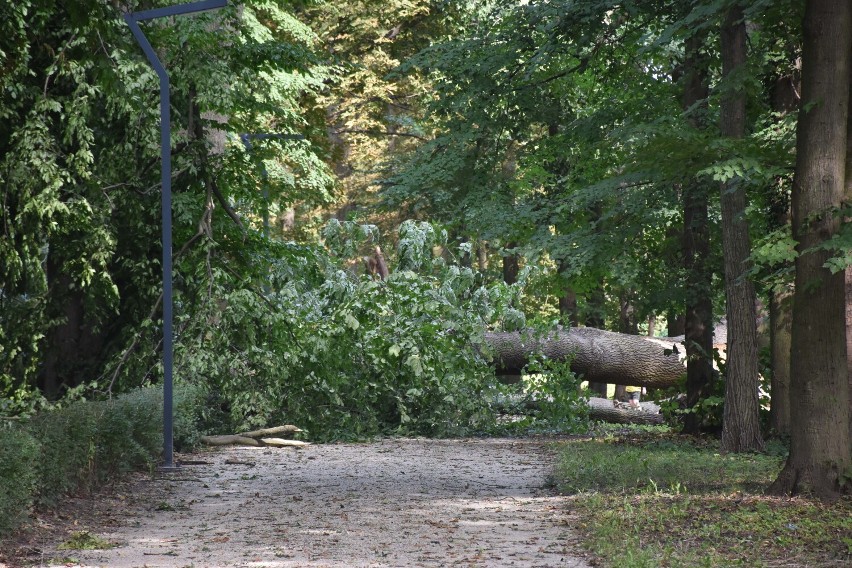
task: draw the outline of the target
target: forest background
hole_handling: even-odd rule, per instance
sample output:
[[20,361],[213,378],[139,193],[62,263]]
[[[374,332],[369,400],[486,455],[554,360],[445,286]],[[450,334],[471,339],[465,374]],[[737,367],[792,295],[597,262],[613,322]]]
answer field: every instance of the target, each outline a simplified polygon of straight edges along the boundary
[[[780,493],[812,489],[827,494],[849,491],[852,456],[847,335],[852,313],[845,273],[850,262],[848,139],[850,12],[849,3],[786,1],[391,1],[311,2],[266,0],[235,3],[222,10],[143,25],[171,77],[176,381],[203,393],[208,423],[244,428],[285,420],[301,424],[317,439],[350,438],[392,432],[447,436],[494,429],[500,418],[491,403],[504,387],[495,378],[484,332],[585,325],[634,334],[682,336],[687,367],[677,419],[686,432],[720,431],[726,451],[760,450],[767,434],[791,437],[791,456],[775,487]],[[162,381],[158,84],[121,15],[166,4],[109,0],[24,1],[0,5],[2,238],[0,242],[0,414],[16,418],[80,398],[106,397]],[[543,376],[554,406],[530,422],[578,428],[576,379],[558,369]],[[714,369],[713,327],[725,316],[728,330],[725,360]],[[761,379],[772,404],[757,397]]]

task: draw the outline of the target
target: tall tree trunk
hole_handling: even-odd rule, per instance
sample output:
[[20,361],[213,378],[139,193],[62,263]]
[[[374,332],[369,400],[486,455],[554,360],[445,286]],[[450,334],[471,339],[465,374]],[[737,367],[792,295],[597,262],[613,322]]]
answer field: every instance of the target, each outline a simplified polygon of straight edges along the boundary
[[[683,186],[684,222],[683,255],[686,272],[685,347],[687,357],[686,406],[692,409],[701,399],[711,395],[714,378],[712,363],[712,275],[707,265],[710,250],[708,218],[709,201],[708,188],[700,182],[691,181]],[[683,108],[686,110],[704,106],[708,95],[707,82],[708,61],[701,53],[704,41],[703,35],[694,35],[687,40],[684,82]],[[695,413],[686,413],[684,420],[684,432],[697,433],[702,427],[701,418]],[[704,125],[701,116],[693,114],[689,119],[693,127],[701,129]]]
[[488,268],[488,258],[487,243],[484,241],[480,241],[477,247],[477,262],[479,271],[484,274]]
[[[792,306],[792,283],[788,286],[779,284],[770,291],[770,346],[771,368],[770,390],[771,394],[770,417],[770,430],[777,436],[788,436],[790,432],[790,365]],[[799,105],[800,79],[797,73],[792,73],[776,80],[772,90],[772,107],[780,116],[796,111]],[[786,185],[780,177],[770,197],[771,220],[774,224],[773,228],[782,228],[790,223],[790,202]]]
[[845,295],[846,307],[845,311],[846,331],[847,365],[847,378],[849,386],[849,426],[850,440],[852,440],[852,265],[845,270]]
[[[847,361],[847,378],[849,385],[849,422],[850,440],[852,440],[852,265],[845,270],[845,309]],[[850,62],[849,105],[847,116],[847,136],[845,182],[845,200],[848,205],[852,205],[852,62]],[[851,223],[852,219],[846,218],[844,222]]]
[[812,493],[829,499],[843,492],[852,493],[852,485],[843,479],[852,469],[852,442],[849,430],[849,384],[847,374],[844,272],[833,274],[824,266],[831,253],[818,247],[838,232],[840,221],[834,213],[844,198],[850,70],[850,53],[852,49],[852,1],[810,0],[806,8],[804,24],[802,103],[797,130],[797,154],[792,196],[793,235],[797,242],[796,274],[793,308],[791,366],[792,424],[790,453],[784,468],[770,488],[770,492],[778,494]]
[[[737,452],[760,451],[763,447],[759,418],[759,376],[757,355],[756,296],[753,284],[747,273],[751,246],[748,223],[746,216],[747,198],[740,179],[735,178],[721,185],[722,236],[728,332],[727,336],[724,416],[721,445],[722,452]],[[724,79],[733,80],[732,75],[743,70],[746,64],[746,31],[742,7],[738,5],[728,9],[721,31],[721,49]],[[745,90],[729,84],[721,104],[721,135],[738,140],[745,136],[746,104]]]
[[655,314],[648,315],[648,322],[647,335],[651,337],[655,336],[656,328],[657,318]]

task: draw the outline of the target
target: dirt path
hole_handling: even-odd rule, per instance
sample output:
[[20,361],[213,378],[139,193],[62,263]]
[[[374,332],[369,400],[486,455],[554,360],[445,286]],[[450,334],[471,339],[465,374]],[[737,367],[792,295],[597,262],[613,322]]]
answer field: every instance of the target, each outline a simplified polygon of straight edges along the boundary
[[588,567],[576,545],[563,499],[544,486],[555,458],[547,441],[532,439],[483,439],[449,440],[393,439],[367,444],[312,445],[304,449],[230,448],[190,457],[208,463],[186,466],[182,471],[154,480],[142,479],[100,505],[90,531],[117,545],[109,550],[56,550],[56,543],[44,545],[36,562],[40,566],[175,567],[292,567],[296,566],[369,567],[445,566]]

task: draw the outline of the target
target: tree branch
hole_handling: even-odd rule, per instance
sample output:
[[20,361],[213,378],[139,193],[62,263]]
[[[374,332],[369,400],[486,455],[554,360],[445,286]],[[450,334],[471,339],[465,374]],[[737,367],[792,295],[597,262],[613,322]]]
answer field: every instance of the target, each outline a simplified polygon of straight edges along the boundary
[[373,130],[353,129],[340,129],[333,131],[337,134],[364,134],[378,136],[396,136],[411,137],[425,141],[429,141],[429,139],[420,135],[412,133]]

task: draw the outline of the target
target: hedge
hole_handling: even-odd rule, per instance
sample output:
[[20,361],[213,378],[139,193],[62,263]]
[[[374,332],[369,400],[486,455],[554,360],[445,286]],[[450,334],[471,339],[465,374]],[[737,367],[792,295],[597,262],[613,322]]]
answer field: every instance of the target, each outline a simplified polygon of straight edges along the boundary
[[[62,496],[73,492],[90,491],[107,481],[130,471],[153,468],[162,455],[162,390],[158,388],[145,388],[104,401],[76,401],[62,408],[42,413],[27,420],[0,421],[0,535],[10,532],[20,525],[36,506],[47,507],[56,505]],[[195,444],[200,436],[198,426],[205,398],[199,389],[183,386],[175,389],[175,446],[177,450],[188,449]]]

